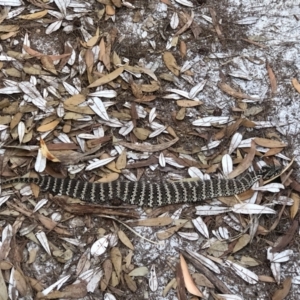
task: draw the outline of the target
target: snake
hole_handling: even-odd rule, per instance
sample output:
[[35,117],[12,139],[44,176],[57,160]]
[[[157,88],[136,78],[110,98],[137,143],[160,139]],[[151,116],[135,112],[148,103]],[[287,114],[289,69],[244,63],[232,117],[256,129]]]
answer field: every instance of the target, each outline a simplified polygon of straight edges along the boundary
[[56,195],[63,195],[78,199],[95,204],[100,204],[109,200],[120,200],[127,204],[150,207],[158,207],[172,204],[183,203],[193,203],[225,196],[237,195],[251,188],[254,183],[261,179],[266,180],[280,174],[281,168],[277,166],[264,166],[258,171],[248,172],[236,179],[220,179],[185,181],[181,181],[158,183],[149,183],[145,181],[132,182],[128,181],[115,181],[107,183],[94,183],[68,178],[57,178],[49,176],[40,176],[36,178],[30,177],[22,177],[6,180],[1,183],[5,185],[20,183],[33,183],[40,187],[41,191],[50,192]]

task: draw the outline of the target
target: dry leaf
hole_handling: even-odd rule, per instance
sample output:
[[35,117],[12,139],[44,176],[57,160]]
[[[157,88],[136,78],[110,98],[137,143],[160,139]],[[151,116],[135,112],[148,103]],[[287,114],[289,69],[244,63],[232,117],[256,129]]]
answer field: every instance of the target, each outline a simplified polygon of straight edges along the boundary
[[137,127],[133,129],[133,132],[136,137],[140,140],[146,140],[151,132],[150,130],[143,128],[139,128]]
[[180,72],[179,73],[180,68],[177,64],[176,60],[172,53],[170,52],[164,52],[163,57],[164,63],[165,63],[167,67],[174,75],[179,76]]
[[272,148],[286,147],[288,145],[279,141],[263,138],[255,138],[254,140],[256,144],[263,147]]
[[123,150],[121,154],[118,158],[116,162],[116,168],[120,170],[125,168],[127,163],[127,157],[126,159],[127,154],[126,150]]
[[185,42],[184,41],[180,41],[180,53],[182,58],[184,58],[186,55],[187,51],[187,47]]
[[129,249],[134,250],[134,247],[129,239],[125,233],[121,230],[118,231],[118,236],[122,243],[129,248]]
[[232,251],[234,253],[240,250],[246,246],[250,241],[251,239],[249,234],[243,234],[238,240],[234,247]]
[[53,121],[44,125],[38,127],[37,130],[40,132],[45,132],[55,129],[58,124],[60,123],[60,119],[57,119]]
[[183,107],[193,107],[198,106],[204,103],[201,101],[185,100],[177,100],[176,103],[178,106]]
[[101,78],[98,79],[88,86],[88,88],[101,86],[102,85],[107,83],[115,79],[124,71],[124,67],[121,67],[106,75]]
[[117,277],[118,278],[120,278],[121,270],[122,272],[122,256],[120,251],[118,247],[113,247],[110,252],[111,256],[112,263],[114,267]]
[[287,295],[288,295],[291,288],[292,283],[292,279],[293,278],[289,277],[285,279],[282,284],[283,288],[276,291],[272,297],[272,300],[281,300],[285,299]]
[[256,149],[256,147],[254,141],[251,141],[251,146],[250,150],[247,154],[247,155],[243,160],[228,176],[229,180],[230,179],[234,178],[246,171],[250,166],[251,165],[255,155]]
[[294,87],[297,91],[299,94],[300,92],[300,85],[297,79],[295,78],[293,78],[292,81],[292,83]]
[[53,155],[48,149],[46,144],[42,138],[40,140],[40,144],[42,155],[48,159],[54,162],[60,162],[60,160]]
[[204,297],[203,295],[196,286],[189,272],[187,264],[181,253],[180,256],[180,265],[182,270],[185,286],[188,291],[192,294],[199,297]]
[[294,202],[290,209],[290,215],[293,220],[297,214],[299,210],[300,197],[299,195],[295,193],[291,193],[291,196],[290,196],[294,201]]
[[43,10],[45,11],[41,11],[34,13],[31,14],[18,16],[18,18],[26,20],[33,20],[43,18],[48,12],[48,10]]
[[128,221],[127,224],[133,227],[136,226],[145,226],[149,227],[154,226],[165,226],[171,224],[173,221],[173,219],[169,217],[159,217],[157,218],[150,218],[138,220]]
[[266,66],[268,73],[270,81],[271,89],[271,90],[274,95],[277,91],[277,83],[275,75],[273,71],[268,62],[267,60],[266,62]]
[[250,96],[241,92],[237,91],[231,87],[227,84],[223,82],[219,82],[218,85],[218,86],[221,90],[229,95],[230,95],[237,98],[244,99],[257,100],[257,98],[255,97]]
[[126,147],[133,150],[144,152],[158,152],[166,149],[170,147],[174,144],[180,139],[178,138],[176,138],[168,142],[162,143],[158,145],[144,145],[142,144],[138,145],[125,142],[121,141],[118,141],[117,143]]
[[128,274],[124,274],[124,278],[129,289],[134,292],[137,290],[137,286],[135,282]]

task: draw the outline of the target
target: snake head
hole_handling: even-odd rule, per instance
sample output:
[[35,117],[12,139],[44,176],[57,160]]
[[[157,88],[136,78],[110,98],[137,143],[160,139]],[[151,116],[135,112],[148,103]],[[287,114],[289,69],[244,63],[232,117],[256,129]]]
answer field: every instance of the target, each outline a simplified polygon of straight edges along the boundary
[[278,175],[282,171],[282,167],[273,165],[274,166],[263,166],[260,171],[260,173],[262,177],[263,180],[267,180]]

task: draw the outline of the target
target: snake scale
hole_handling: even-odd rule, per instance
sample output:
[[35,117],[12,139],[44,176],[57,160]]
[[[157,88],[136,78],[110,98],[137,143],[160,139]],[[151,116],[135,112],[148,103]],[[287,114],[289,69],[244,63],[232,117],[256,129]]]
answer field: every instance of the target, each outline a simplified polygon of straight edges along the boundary
[[19,178],[6,180],[1,184],[26,183],[33,183],[39,186],[41,190],[51,192],[57,195],[66,195],[71,197],[80,199],[87,202],[99,204],[109,200],[119,199],[125,203],[141,206],[154,207],[180,203],[188,203],[211,199],[223,196],[229,196],[239,194],[251,188],[252,185],[261,178],[268,179],[276,175],[280,172],[280,168],[275,166],[265,166],[260,171],[254,172],[249,172],[237,179],[216,179],[201,181],[186,181],[158,183],[136,182],[128,182],[118,181],[107,183],[91,183],[67,178],[63,179],[46,176],[41,176],[38,178]]

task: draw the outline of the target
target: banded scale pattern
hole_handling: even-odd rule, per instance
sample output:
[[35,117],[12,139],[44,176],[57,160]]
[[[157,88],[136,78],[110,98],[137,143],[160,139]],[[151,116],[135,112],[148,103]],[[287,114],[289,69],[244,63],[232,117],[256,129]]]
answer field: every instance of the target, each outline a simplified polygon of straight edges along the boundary
[[269,178],[279,173],[279,167],[266,167],[258,172],[250,172],[238,179],[215,179],[203,181],[175,182],[156,183],[136,182],[125,182],[119,181],[108,183],[91,183],[78,180],[68,179],[62,179],[46,176],[42,176],[38,178],[18,178],[4,181],[2,184],[24,183],[34,183],[40,187],[42,191],[46,191],[51,192],[56,195],[66,195],[73,198],[78,198],[84,201],[99,204],[106,201],[118,199],[126,203],[134,205],[152,207],[161,206],[178,203],[186,203],[197,202],[223,196],[229,196],[239,194],[251,188],[252,185],[261,178]]

